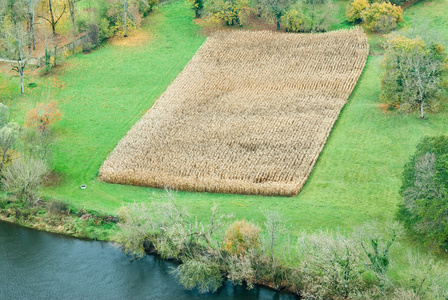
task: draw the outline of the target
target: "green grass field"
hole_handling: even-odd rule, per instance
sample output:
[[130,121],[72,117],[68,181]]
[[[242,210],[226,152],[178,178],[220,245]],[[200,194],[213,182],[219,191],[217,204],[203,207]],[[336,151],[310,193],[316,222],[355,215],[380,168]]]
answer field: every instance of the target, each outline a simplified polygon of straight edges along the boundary
[[[200,29],[192,20],[193,14],[183,1],[166,2],[150,15],[144,26],[150,37],[144,44],[131,47],[114,46],[107,44],[89,54],[79,54],[69,59],[67,63],[56,71],[56,76],[27,78],[27,82],[34,81],[39,87],[27,91],[27,96],[18,96],[19,90],[15,88],[17,79],[0,75],[0,95],[9,106],[16,121],[23,122],[24,114],[38,102],[46,100],[50,87],[53,99],[59,103],[64,118],[55,127],[57,138],[53,147],[52,166],[62,179],[59,185],[44,188],[41,192],[46,198],[53,198],[109,213],[115,213],[122,204],[129,202],[142,202],[161,201],[162,191],[156,189],[101,183],[96,178],[99,168],[109,153],[137,120],[144,114],[184,67],[206,38],[200,35]],[[398,194],[402,169],[420,139],[426,135],[446,134],[448,115],[448,110],[429,116],[427,120],[419,120],[417,115],[385,114],[378,108],[379,84],[382,72],[379,66],[382,56],[370,56],[356,88],[342,112],[308,181],[298,197],[290,198],[181,192],[177,193],[178,202],[187,207],[191,214],[201,218],[208,214],[211,206],[216,203],[222,212],[234,212],[237,218],[244,218],[262,223],[262,215],[259,208],[277,209],[285,216],[290,234],[295,235],[301,230],[333,229],[350,230],[366,221],[377,220],[381,223],[386,223],[394,218],[400,198]],[[417,16],[431,19],[435,26],[442,29],[447,24],[448,4],[445,0],[435,0],[433,6],[426,6],[424,1],[407,9],[405,13],[405,25],[409,26]],[[402,246],[396,251],[403,253],[407,246]],[[87,184],[87,190],[80,190],[81,184]]]

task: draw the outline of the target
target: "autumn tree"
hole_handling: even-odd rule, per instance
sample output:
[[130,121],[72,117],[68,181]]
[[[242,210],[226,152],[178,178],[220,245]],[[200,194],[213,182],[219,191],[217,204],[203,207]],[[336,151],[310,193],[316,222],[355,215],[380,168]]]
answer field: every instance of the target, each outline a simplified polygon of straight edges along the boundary
[[52,125],[61,120],[61,113],[57,107],[57,104],[54,102],[47,103],[41,103],[37,104],[35,108],[27,112],[25,119],[25,126],[28,127],[33,128],[37,131],[42,133],[47,131]]
[[369,1],[367,0],[356,0],[347,5],[346,9],[346,13],[345,13],[347,21],[353,23],[358,23],[362,22],[363,18],[363,14],[365,10],[369,7]]
[[419,37],[413,39],[400,35],[390,36],[386,43],[386,50],[382,64],[384,70],[384,74],[381,83],[382,90],[379,98],[384,102],[403,111],[411,111],[418,108],[420,112],[420,118],[423,118],[425,109],[437,111],[439,102],[446,98],[447,86],[446,87],[447,65],[447,58],[443,46],[437,43],[433,43],[427,44]]
[[208,3],[207,8],[207,14],[210,20],[219,22],[224,21],[227,26],[236,25],[243,26],[244,21],[249,14],[250,16],[251,9],[249,0],[213,0]]
[[51,145],[54,137],[53,132],[51,129],[54,124],[61,120],[61,114],[55,102],[50,102],[46,103],[38,103],[35,108],[27,112],[25,119],[25,126],[30,130],[26,130],[24,136],[24,151],[31,156],[41,160],[47,160],[51,154]]
[[41,3],[41,13],[40,17],[48,22],[52,29],[53,36],[56,36],[56,27],[59,22],[66,12],[67,4],[64,0],[43,0]]
[[381,3],[374,3],[368,6],[361,14],[362,17],[365,22],[365,27],[370,30],[376,32],[385,33],[389,32],[397,27],[397,24],[403,21],[402,12],[401,7],[395,5],[388,2]]
[[223,243],[223,249],[231,255],[237,255],[235,256],[244,255],[247,251],[260,247],[260,238],[259,236],[261,229],[257,226],[251,222],[243,220],[239,221],[235,221],[229,228],[226,232],[225,237]]

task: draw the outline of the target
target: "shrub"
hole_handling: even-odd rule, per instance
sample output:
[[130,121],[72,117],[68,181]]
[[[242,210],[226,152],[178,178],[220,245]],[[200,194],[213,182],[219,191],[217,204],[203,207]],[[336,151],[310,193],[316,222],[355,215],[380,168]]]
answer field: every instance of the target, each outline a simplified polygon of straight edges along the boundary
[[138,1],[137,6],[138,4],[138,9],[139,13],[141,13],[143,17],[145,17],[158,5],[159,1],[160,0],[146,0],[142,1]]
[[302,295],[306,298],[328,299],[333,298],[350,298],[364,291],[366,286],[363,275],[365,271],[364,263],[361,259],[361,253],[357,244],[354,240],[343,236],[339,233],[332,235],[328,232],[321,232],[310,234],[303,233],[299,240],[299,251],[303,257],[300,267],[300,276],[302,287]]
[[92,45],[97,45],[99,41],[99,30],[98,26],[94,23],[92,23],[88,25],[88,30],[87,34],[89,41]]
[[247,285],[248,289],[253,288],[256,280],[256,271],[252,263],[253,255],[247,256],[249,255],[243,255],[237,256],[228,256],[226,263],[227,276],[229,280],[231,280],[234,285],[242,285],[244,281]]
[[9,118],[8,107],[2,103],[0,103],[0,128],[4,126],[8,123]]
[[57,200],[54,200],[46,202],[46,208],[49,214],[56,215],[63,215],[68,214],[68,213],[70,210],[68,204],[62,201]]
[[374,3],[367,8],[362,14],[363,19],[365,20],[365,27],[370,30],[375,32],[379,32],[386,33],[396,28],[397,24],[403,21],[402,14],[402,9],[395,5],[391,4],[387,2],[381,3]]
[[57,122],[61,120],[61,113],[57,107],[57,104],[54,102],[47,103],[41,103],[37,104],[35,108],[27,112],[25,119],[25,126],[30,127],[35,129],[39,132],[44,132],[48,130],[50,126],[54,125]]
[[25,198],[27,200],[31,200],[34,196],[37,189],[40,185],[44,177],[48,173],[48,169],[45,163],[41,160],[30,158],[26,159],[22,157],[21,158],[14,160],[11,165],[6,168],[2,173],[3,176],[2,181],[3,186],[7,192],[18,195]]
[[13,159],[19,156],[17,152],[15,152],[12,148],[16,141],[19,137],[20,131],[20,127],[15,123],[9,123],[0,128],[0,171],[2,171],[3,167],[11,163]]
[[195,260],[191,259],[186,261],[177,268],[176,277],[186,290],[197,289],[199,293],[215,292],[222,284],[223,279],[221,271],[219,266],[215,263],[207,261]]
[[403,198],[399,213],[399,218],[403,220],[408,228],[424,236],[427,243],[436,245],[443,249],[448,249],[448,136],[440,136],[438,137],[426,137],[417,146],[416,152],[410,160],[405,166],[402,178],[401,194]]
[[406,293],[413,296],[408,299],[448,299],[448,277],[446,273],[446,267],[442,262],[438,262],[428,256],[417,253],[408,252],[407,259],[409,267],[406,271],[401,273],[401,281],[405,289],[398,290],[396,298],[399,299],[405,299],[407,298],[397,296],[403,293]]
[[225,237],[223,243],[223,249],[231,255],[235,255],[237,256],[245,254],[249,250],[258,248],[260,244],[259,240],[260,228],[253,223],[244,220],[240,221],[235,221],[226,232]]
[[[130,205],[121,207],[118,212],[119,223],[117,224],[120,229],[115,238],[118,246],[127,254],[139,258],[144,257],[145,253],[144,245],[148,240],[150,234],[154,232],[153,223],[153,218],[151,218],[152,210],[143,204],[130,204]],[[84,214],[83,211],[80,215]]]
[[362,14],[369,6],[369,2],[366,0],[356,0],[347,5],[346,12],[346,20],[349,22],[354,23],[358,23],[362,21]]
[[101,43],[105,40],[112,37],[114,33],[112,29],[110,28],[110,24],[108,20],[105,18],[101,18],[98,24],[98,30],[99,28],[98,37],[98,42]]
[[304,23],[304,19],[303,15],[299,14],[299,13],[296,9],[292,9],[288,11],[281,18],[281,22],[284,26],[286,31],[289,32],[298,32],[303,31],[302,24]]

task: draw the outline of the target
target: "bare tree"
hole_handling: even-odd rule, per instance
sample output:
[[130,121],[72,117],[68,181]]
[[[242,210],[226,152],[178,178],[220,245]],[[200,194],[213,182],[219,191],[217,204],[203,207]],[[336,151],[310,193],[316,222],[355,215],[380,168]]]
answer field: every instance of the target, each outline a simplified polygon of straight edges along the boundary
[[124,33],[124,37],[127,37],[128,32],[127,31],[127,19],[128,9],[131,3],[129,3],[133,0],[121,0],[121,2],[123,9],[123,21]]
[[9,59],[13,61],[12,64],[11,69],[19,74],[20,80],[21,94],[24,94],[24,71],[26,67],[27,63],[29,59],[29,54],[26,53],[26,49],[30,39],[29,33],[25,25],[19,20],[15,20],[11,21],[9,18],[5,17],[2,21],[3,32],[0,42],[6,50],[6,54]]
[[[76,36],[76,31],[75,12],[75,4],[81,0],[67,0],[68,5],[69,9],[72,26],[72,30],[73,40]],[[75,45],[76,44],[72,43],[72,50],[73,56],[75,53]]]
[[16,5],[20,7],[20,10],[23,14],[23,18],[25,19],[27,27],[30,37],[28,44],[28,50],[29,54],[31,51],[31,47],[34,51],[36,49],[35,42],[35,30],[34,28],[36,15],[36,11],[38,3],[38,0],[17,0]]

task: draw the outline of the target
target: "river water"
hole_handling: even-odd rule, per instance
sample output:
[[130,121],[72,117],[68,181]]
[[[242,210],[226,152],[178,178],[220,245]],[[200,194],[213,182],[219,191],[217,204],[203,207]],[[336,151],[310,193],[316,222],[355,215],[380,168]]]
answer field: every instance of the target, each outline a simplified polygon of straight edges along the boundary
[[90,241],[76,239],[34,230],[7,223],[0,222],[0,299],[132,299],[260,299],[291,300],[296,298],[286,294],[277,293],[271,290],[263,288],[255,288],[249,291],[242,287],[235,287],[228,282],[214,294],[201,295],[193,291],[185,291],[176,281],[170,271],[175,264],[161,260],[154,256],[147,256],[142,259],[131,262],[129,258],[106,242]]

